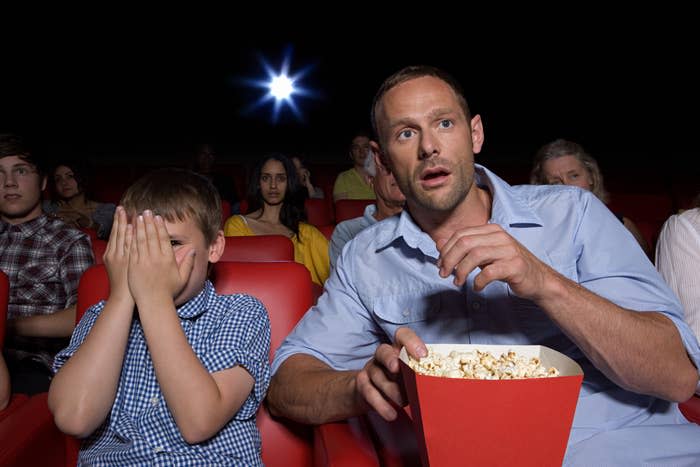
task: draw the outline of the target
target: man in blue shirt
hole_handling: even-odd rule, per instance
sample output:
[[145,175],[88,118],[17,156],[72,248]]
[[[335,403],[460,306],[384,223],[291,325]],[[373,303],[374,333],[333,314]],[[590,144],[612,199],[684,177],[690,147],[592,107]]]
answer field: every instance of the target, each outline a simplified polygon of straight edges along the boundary
[[329,245],[329,254],[331,269],[335,267],[336,262],[345,244],[363,229],[380,221],[401,212],[405,201],[405,197],[399,188],[391,172],[384,167],[375,163],[375,155],[365,158],[364,168],[376,196],[376,203],[366,206],[363,216],[340,222],[334,229]]
[[351,417],[373,409],[388,421],[396,418],[395,404],[403,405],[398,376],[398,351],[403,344],[414,357],[426,356],[425,343],[538,344],[549,346],[579,361],[585,374],[565,463],[597,465],[601,463],[691,461],[700,455],[700,427],[686,422],[672,401],[686,401],[698,387],[699,344],[683,320],[681,306],[626,230],[595,196],[576,188],[556,186],[510,186],[483,167],[474,164],[473,154],[479,152],[485,139],[480,115],[472,116],[458,84],[448,74],[431,67],[407,67],[386,80],[375,97],[372,118],[381,144],[372,146],[392,172],[408,202],[403,213],[363,230],[345,247],[316,307],[311,309],[275,355],[269,401],[272,413],[312,424]]

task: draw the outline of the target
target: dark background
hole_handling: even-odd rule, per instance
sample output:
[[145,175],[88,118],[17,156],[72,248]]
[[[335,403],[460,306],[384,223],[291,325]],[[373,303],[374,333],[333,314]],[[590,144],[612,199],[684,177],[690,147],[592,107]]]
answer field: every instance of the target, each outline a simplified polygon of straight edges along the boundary
[[[379,34],[381,22],[353,18],[352,28],[340,25],[321,29],[298,25],[281,30],[251,22],[252,29],[242,31],[243,18],[228,27],[178,28],[164,32],[145,33],[142,25],[134,31],[129,24],[105,26],[96,21],[89,29],[60,28],[42,32],[34,41],[27,39],[35,30],[11,34],[4,40],[3,67],[0,77],[0,130],[27,134],[48,155],[71,155],[99,161],[167,161],[184,157],[197,141],[215,142],[224,161],[248,161],[268,151],[302,151],[316,163],[345,161],[347,142],[355,129],[369,126],[369,109],[373,94],[385,77],[407,64],[425,63],[443,67],[457,77],[463,85],[473,111],[482,115],[487,136],[481,163],[512,161],[525,167],[539,146],[559,136],[579,142],[606,167],[629,167],[630,172],[658,164],[676,170],[697,170],[698,93],[697,34],[679,24],[626,22],[623,26],[617,19],[601,24],[554,21],[545,25],[495,28],[450,27],[417,21],[400,30]],[[317,97],[297,100],[303,115],[301,122],[285,108],[278,122],[272,124],[269,104],[251,112],[244,112],[263,91],[241,85],[242,78],[264,77],[261,56],[277,70],[285,50],[291,51],[291,73],[309,68],[302,85],[317,91]]]

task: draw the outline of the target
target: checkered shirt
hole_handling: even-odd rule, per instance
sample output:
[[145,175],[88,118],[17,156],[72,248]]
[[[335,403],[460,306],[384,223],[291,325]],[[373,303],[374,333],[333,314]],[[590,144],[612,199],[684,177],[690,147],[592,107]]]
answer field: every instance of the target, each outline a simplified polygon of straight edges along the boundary
[[37,218],[21,224],[13,225],[0,221],[0,268],[9,277],[10,289],[8,312],[8,318],[23,317],[41,314],[50,314],[73,305],[77,299],[78,282],[83,272],[94,263],[92,248],[88,236],[82,232],[68,226],[60,220],[41,215]]
[[[108,418],[92,435],[82,442],[79,463],[94,465],[254,465],[261,465],[261,440],[256,425],[256,412],[266,393],[270,379],[269,363],[270,325],[266,310],[258,300],[248,295],[217,295],[211,283],[207,281],[203,291],[177,310],[181,325],[189,343],[206,369],[212,373],[239,365],[245,368],[255,380],[254,388],[238,412],[215,436],[201,443],[189,444],[184,440],[168,407],[157,380],[142,328],[137,318],[133,319],[115,400]],[[69,347],[59,352],[54,362],[54,371],[58,371],[83,342],[104,306],[104,301],[89,308],[73,333]]]

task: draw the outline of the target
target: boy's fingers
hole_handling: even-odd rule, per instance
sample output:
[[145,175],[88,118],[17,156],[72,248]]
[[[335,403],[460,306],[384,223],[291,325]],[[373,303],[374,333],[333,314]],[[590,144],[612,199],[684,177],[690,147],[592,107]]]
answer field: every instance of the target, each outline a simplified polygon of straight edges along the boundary
[[132,224],[127,224],[125,228],[124,240],[123,245],[123,254],[129,256],[132,244],[134,231]]
[[160,252],[161,248],[157,229],[154,220],[153,214],[151,210],[145,210],[143,215],[147,245],[148,251],[152,253]]
[[135,235],[132,241],[132,245],[131,254],[133,257],[135,255],[134,259],[138,261],[140,254],[146,255],[148,252],[147,240],[146,236],[144,220],[143,215],[138,215],[136,219],[135,231]]
[[168,232],[163,219],[160,215],[155,215],[155,222],[156,232],[158,237],[159,247],[162,252],[172,251],[170,236]]

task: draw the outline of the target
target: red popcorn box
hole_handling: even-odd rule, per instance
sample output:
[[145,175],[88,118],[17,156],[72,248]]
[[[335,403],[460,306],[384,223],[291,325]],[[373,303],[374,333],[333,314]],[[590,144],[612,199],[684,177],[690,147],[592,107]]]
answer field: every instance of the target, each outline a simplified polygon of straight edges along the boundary
[[446,357],[451,351],[466,352],[490,352],[496,359],[512,350],[519,357],[538,357],[545,368],[555,367],[559,372],[559,376],[522,379],[500,379],[488,380],[430,376],[417,373],[408,365],[408,358],[405,348],[400,351],[401,371],[411,411],[423,465],[441,466],[486,465],[523,466],[561,466],[564,457],[583,376],[582,368],[569,357],[544,346],[519,345],[427,344],[432,351]]

